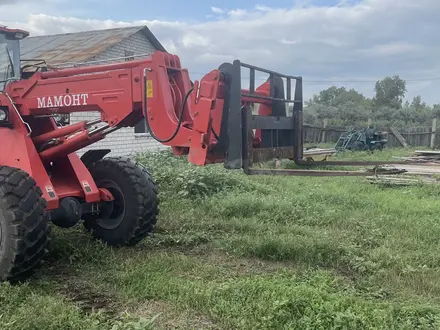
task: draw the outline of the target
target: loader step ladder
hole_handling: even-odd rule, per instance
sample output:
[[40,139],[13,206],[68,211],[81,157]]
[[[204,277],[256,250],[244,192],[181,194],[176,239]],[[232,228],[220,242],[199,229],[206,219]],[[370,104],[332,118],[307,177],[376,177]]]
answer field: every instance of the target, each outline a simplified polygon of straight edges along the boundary
[[344,143],[348,134],[349,133],[343,132],[339,137],[335,145],[335,149],[338,151],[342,151],[344,147]]
[[352,141],[355,135],[357,135],[356,141],[357,139],[358,141],[359,137],[356,131],[350,131],[342,134],[341,135],[338,140],[336,144],[335,149],[340,152],[345,151],[347,147]]

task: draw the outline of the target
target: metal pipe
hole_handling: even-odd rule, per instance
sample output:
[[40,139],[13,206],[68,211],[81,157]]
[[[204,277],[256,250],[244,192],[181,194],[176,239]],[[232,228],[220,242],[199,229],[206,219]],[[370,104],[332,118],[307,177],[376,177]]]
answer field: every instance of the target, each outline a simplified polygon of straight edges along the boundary
[[9,100],[12,107],[18,116],[20,120],[26,127],[28,131],[28,132],[27,136],[29,137],[32,133],[33,132],[29,124],[26,122],[24,120],[17,108],[14,102],[8,93],[0,90],[0,93],[4,94],[8,99]]
[[106,124],[102,126],[94,129],[90,131],[88,131],[89,136],[92,136],[97,134],[105,130],[111,126],[108,124]]
[[86,127],[87,127],[97,124],[101,122],[101,119],[97,119],[90,121],[86,122]]
[[249,101],[257,103],[258,102],[257,100],[276,101],[287,103],[298,103],[302,101],[298,100],[292,100],[279,98],[275,98],[270,96],[267,96],[259,94],[252,94],[244,92],[242,92],[241,95],[243,100],[245,101]]
[[55,114],[47,114],[45,115],[37,115],[33,117],[39,119],[44,118],[52,118],[56,116]]
[[54,146],[39,153],[40,156],[43,162],[48,162],[60,157],[65,156],[82,148],[89,145],[95,143],[105,137],[101,134],[96,134],[90,137],[87,131],[82,131],[82,132],[66,140],[61,144]]
[[406,165],[415,164],[415,162],[407,161],[325,161],[327,160],[322,161],[318,161],[310,162],[306,160],[300,159],[302,160],[294,159],[295,164],[299,166],[356,166],[362,166],[385,165]]
[[[285,169],[258,169],[252,168],[248,170],[248,175],[278,175],[289,176],[287,175],[296,176],[374,176],[375,174],[374,170],[372,171],[344,171],[322,170],[307,170]],[[378,172],[381,174],[400,174],[408,172],[403,169],[395,169],[384,172]]]
[[[52,160],[69,154],[83,148],[100,140],[104,138],[106,135],[119,129],[121,127],[112,127],[108,124],[106,124],[90,131],[84,130],[73,136],[67,139],[62,143],[51,147],[39,153],[40,156],[43,162],[52,161]],[[59,129],[52,132],[55,132],[63,129]]]
[[51,139],[63,137],[67,136],[82,130],[86,127],[86,121],[82,121],[68,126],[57,128],[49,132],[45,133],[44,133],[33,138],[33,142],[36,144],[40,144],[45,142]]
[[256,66],[249,64],[241,62],[241,66],[244,67],[251,69],[269,74],[270,74],[284,78],[288,78],[298,80],[302,80],[302,77],[300,76],[287,75],[283,74],[270,70]]
[[121,127],[112,127],[108,129],[103,131],[102,134],[103,135],[105,136],[119,129]]

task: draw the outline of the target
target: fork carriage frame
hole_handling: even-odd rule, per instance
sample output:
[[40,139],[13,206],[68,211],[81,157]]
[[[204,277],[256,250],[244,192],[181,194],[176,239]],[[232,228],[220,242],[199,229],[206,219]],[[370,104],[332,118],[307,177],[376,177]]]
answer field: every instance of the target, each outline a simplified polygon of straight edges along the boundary
[[[406,172],[406,170],[398,169],[381,170],[375,169],[364,171],[345,171],[323,170],[293,169],[265,169],[253,167],[254,163],[266,161],[276,158],[293,160],[295,164],[301,167],[334,166],[375,166],[396,164],[413,164],[407,161],[311,161],[303,160],[303,80],[301,76],[286,75],[270,70],[244,63],[239,60],[235,60],[232,65],[229,95],[229,112],[227,120],[228,133],[227,152],[224,166],[229,169],[243,169],[247,175],[289,175],[320,176],[368,176],[376,173],[385,172],[389,174],[397,174]],[[255,100],[272,101],[272,110],[276,103],[283,105],[286,111],[286,104],[293,104],[293,116],[288,116],[286,112],[282,114],[258,115],[252,113],[251,103],[256,103]],[[274,133],[278,136],[284,136],[281,145],[270,145],[254,146],[254,129],[261,130],[261,134]],[[255,91],[255,72],[261,72],[269,75],[270,87],[270,96],[259,95]],[[241,68],[249,69],[250,76],[249,89],[243,90],[241,84],[242,79]],[[286,79],[286,97],[280,97],[279,92],[276,96],[276,80],[281,81],[281,86],[284,94],[283,78]],[[292,82],[295,86],[292,99]]]

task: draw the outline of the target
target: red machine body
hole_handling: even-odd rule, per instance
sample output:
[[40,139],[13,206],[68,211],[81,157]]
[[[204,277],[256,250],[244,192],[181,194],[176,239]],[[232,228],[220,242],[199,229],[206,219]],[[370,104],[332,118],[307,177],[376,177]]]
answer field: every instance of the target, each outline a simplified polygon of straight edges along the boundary
[[[220,133],[225,94],[225,77],[220,70],[212,70],[199,81],[195,81],[193,87],[187,70],[182,68],[178,56],[156,51],[150,58],[127,62],[78,68],[72,68],[33,73],[29,78],[8,83],[4,93],[0,94],[0,106],[8,106],[11,126],[0,128],[0,138],[2,145],[0,164],[21,168],[32,176],[43,191],[43,196],[48,202],[48,209],[58,208],[60,199],[67,197],[81,198],[88,203],[99,202],[104,195],[111,199],[108,192],[99,190],[85,165],[75,152],[104,138],[108,134],[122,127],[133,126],[146,117],[151,131],[160,142],[171,147],[176,155],[187,155],[190,162],[199,165],[225,161],[223,156],[209,154],[217,142],[215,131]],[[77,112],[81,111],[97,111],[101,113],[100,123],[82,122],[59,128],[52,115]],[[258,90],[259,94],[268,96],[270,89],[266,83]],[[262,102],[248,97],[243,99],[243,103]],[[265,113],[270,105],[270,101],[265,101],[263,105]],[[94,128],[98,123],[103,125]]]

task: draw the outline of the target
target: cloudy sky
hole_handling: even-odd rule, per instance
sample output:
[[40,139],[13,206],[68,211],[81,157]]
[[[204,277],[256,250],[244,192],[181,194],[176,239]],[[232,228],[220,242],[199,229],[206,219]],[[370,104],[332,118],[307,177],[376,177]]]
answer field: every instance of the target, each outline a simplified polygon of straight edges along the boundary
[[142,0],[0,0],[0,24],[27,29],[34,35],[49,34],[132,25],[147,25],[168,50],[180,56],[184,66],[188,67],[193,79],[201,79],[201,74],[215,68],[223,62],[238,58],[246,62],[291,74],[304,76],[304,91],[306,98],[330,85],[353,87],[369,96],[373,95],[375,81],[389,75],[398,74],[407,81],[408,87],[407,99],[419,94],[430,104],[440,102],[440,0],[430,0],[251,0],[170,0],[162,1]]

